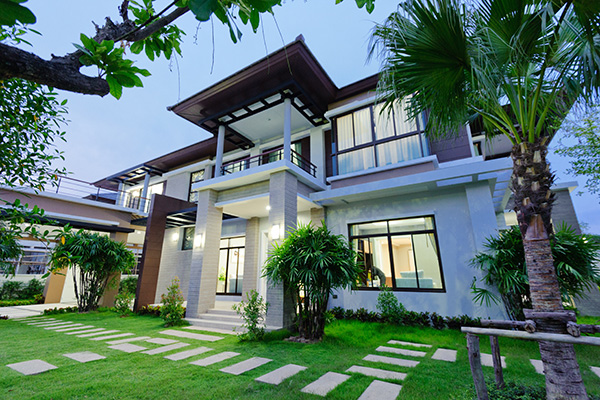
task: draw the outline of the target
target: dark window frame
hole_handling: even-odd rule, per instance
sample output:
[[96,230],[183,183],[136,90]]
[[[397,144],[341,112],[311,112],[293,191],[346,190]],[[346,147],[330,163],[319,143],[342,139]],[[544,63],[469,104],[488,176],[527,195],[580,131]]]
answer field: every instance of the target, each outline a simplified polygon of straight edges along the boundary
[[[399,292],[423,292],[446,293],[446,288],[444,274],[444,269],[442,265],[441,252],[437,231],[437,227],[434,215],[421,215],[401,218],[382,219],[365,221],[356,223],[348,224],[348,241],[352,244],[355,239],[366,239],[378,237],[387,237],[390,266],[392,281],[392,290]],[[414,234],[433,234],[435,241],[442,288],[438,289],[434,288],[420,288],[418,273],[416,276],[417,288],[397,288],[395,280],[395,270],[392,243],[391,241],[393,236],[407,235],[411,235],[411,241],[412,243]],[[393,221],[414,219],[415,218],[431,218],[433,229],[426,229],[397,232],[390,232],[389,222]],[[371,234],[365,235],[352,235],[352,226],[376,222],[386,222],[386,233]],[[380,291],[380,287],[368,287],[356,286],[356,290],[367,291]],[[415,259],[415,267],[417,271],[418,269]]]
[[[192,195],[194,192],[192,189],[192,185],[195,183],[204,181],[206,173],[205,169],[199,169],[201,170],[192,171],[190,174],[190,180],[188,196],[188,201],[196,203],[199,200],[192,200]],[[192,176],[196,173],[202,172],[203,170],[202,179],[198,180],[194,180]]]
[[232,237],[227,237],[219,239],[221,240],[228,240],[228,247],[219,247],[219,252],[222,250],[227,250],[227,259],[225,263],[225,279],[224,292],[216,292],[216,295],[223,296],[241,296],[243,293],[237,293],[237,286],[239,282],[239,268],[240,264],[238,255],[238,262],[236,266],[236,289],[235,287],[236,292],[227,292],[228,287],[227,286],[227,278],[229,267],[229,256],[231,250],[235,250],[244,249],[244,253],[246,248],[244,240],[244,246],[229,246],[229,240],[232,239],[245,238],[245,236],[236,236]]
[[[195,230],[195,226],[189,226],[183,228],[181,250],[184,251],[193,250],[194,244]],[[191,236],[191,240],[186,240],[186,231],[191,229],[193,230],[193,234]]]

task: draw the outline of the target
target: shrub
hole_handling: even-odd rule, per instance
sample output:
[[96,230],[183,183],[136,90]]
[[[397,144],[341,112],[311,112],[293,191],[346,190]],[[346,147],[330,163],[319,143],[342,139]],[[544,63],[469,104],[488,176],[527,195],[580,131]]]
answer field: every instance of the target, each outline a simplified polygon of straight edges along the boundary
[[444,317],[440,315],[435,312],[432,312],[430,316],[432,327],[440,330],[445,328],[446,324],[445,323]]
[[2,288],[0,292],[0,300],[14,300],[21,299],[20,295],[23,289],[23,282],[7,280],[3,283]]
[[118,293],[115,297],[115,304],[114,308],[117,313],[121,316],[126,316],[130,314],[131,310],[132,301],[134,298],[134,294],[126,291]]
[[265,316],[268,310],[269,305],[256,290],[253,290],[248,293],[248,297],[247,301],[242,301],[232,307],[242,318],[244,321],[243,327],[246,331],[238,335],[239,339],[243,341],[249,341],[262,340],[265,334],[264,325]]
[[48,309],[44,310],[43,314],[46,315],[53,315],[69,313],[74,313],[79,311],[78,307],[72,306],[74,307],[56,308]]
[[138,277],[136,276],[130,276],[121,280],[119,286],[119,293],[125,292],[133,294],[135,296],[137,288]]
[[34,278],[29,281],[22,291],[23,298],[28,299],[35,299],[37,295],[42,297],[45,285],[45,281],[42,281]]
[[37,304],[37,300],[33,299],[20,300],[14,299],[16,300],[0,300],[0,307],[8,307],[15,306],[28,305]]
[[393,323],[399,323],[402,319],[403,315],[406,311],[405,307],[398,300],[390,288],[386,286],[382,287],[377,299],[377,305],[376,307],[380,314],[382,320],[386,322]]
[[167,293],[161,295],[162,306],[160,309],[160,316],[165,322],[165,327],[182,325],[185,310],[183,306],[184,298],[181,292],[179,284],[180,280],[176,277],[171,281],[171,285],[167,289]]
[[137,312],[138,315],[149,315],[157,317],[161,317],[161,307],[159,306],[152,306],[148,305],[146,306],[142,306]]
[[333,315],[335,319],[341,320],[345,318],[345,312],[343,308],[341,307],[335,307],[330,310],[329,310]]

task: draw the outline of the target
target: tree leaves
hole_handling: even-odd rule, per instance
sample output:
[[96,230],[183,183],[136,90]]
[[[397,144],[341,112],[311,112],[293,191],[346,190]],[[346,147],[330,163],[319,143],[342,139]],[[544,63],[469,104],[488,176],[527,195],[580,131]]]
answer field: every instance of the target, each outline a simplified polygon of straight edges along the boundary
[[18,4],[28,1],[26,0],[0,0],[0,26],[2,25],[11,26],[15,25],[18,21],[24,24],[32,24],[36,22],[36,18],[34,14],[27,8]]

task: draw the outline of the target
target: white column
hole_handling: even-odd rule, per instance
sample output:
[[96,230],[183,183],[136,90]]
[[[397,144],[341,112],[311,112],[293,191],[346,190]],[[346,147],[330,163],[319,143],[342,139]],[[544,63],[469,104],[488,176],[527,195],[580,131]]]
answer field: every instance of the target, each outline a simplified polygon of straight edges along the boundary
[[284,98],[284,126],[283,135],[284,139],[283,144],[283,158],[291,162],[291,98]]
[[125,191],[124,193],[125,186],[123,181],[119,182],[118,191],[117,195],[116,202],[115,204],[118,206],[125,206],[124,202],[125,196]]
[[215,177],[218,177],[222,175],[221,170],[223,162],[224,145],[225,129],[225,125],[219,125],[218,131],[217,142],[216,156],[215,171]]
[[148,190],[150,178],[150,174],[147,172],[144,179],[144,184],[141,195],[140,207],[140,211],[145,212],[146,204],[149,203],[148,198],[147,200],[148,194]]
[[323,128],[319,127],[311,129],[310,136],[310,160],[316,167],[316,178],[320,180],[321,182],[325,182],[325,145]]
[[207,164],[204,169],[204,180],[212,179],[213,178],[212,173],[213,175],[212,167],[214,166],[211,164]]

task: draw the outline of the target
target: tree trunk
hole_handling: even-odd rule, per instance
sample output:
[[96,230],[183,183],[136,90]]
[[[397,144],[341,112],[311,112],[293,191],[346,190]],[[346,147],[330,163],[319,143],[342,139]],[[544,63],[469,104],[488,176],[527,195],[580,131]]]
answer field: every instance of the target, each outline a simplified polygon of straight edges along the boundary
[[[550,217],[553,199],[553,194],[549,191],[554,179],[546,160],[547,148],[544,138],[533,143],[524,143],[513,148],[512,155],[514,165],[511,187],[514,195],[516,212],[523,239],[525,257],[529,281],[532,305],[535,311],[559,311],[563,310],[561,297],[548,236],[552,231]],[[545,372],[547,396],[548,400],[569,399],[588,399],[576,358],[573,345],[554,342],[541,341],[539,346]],[[539,332],[566,333],[566,323],[547,319],[540,319],[536,321]]]

